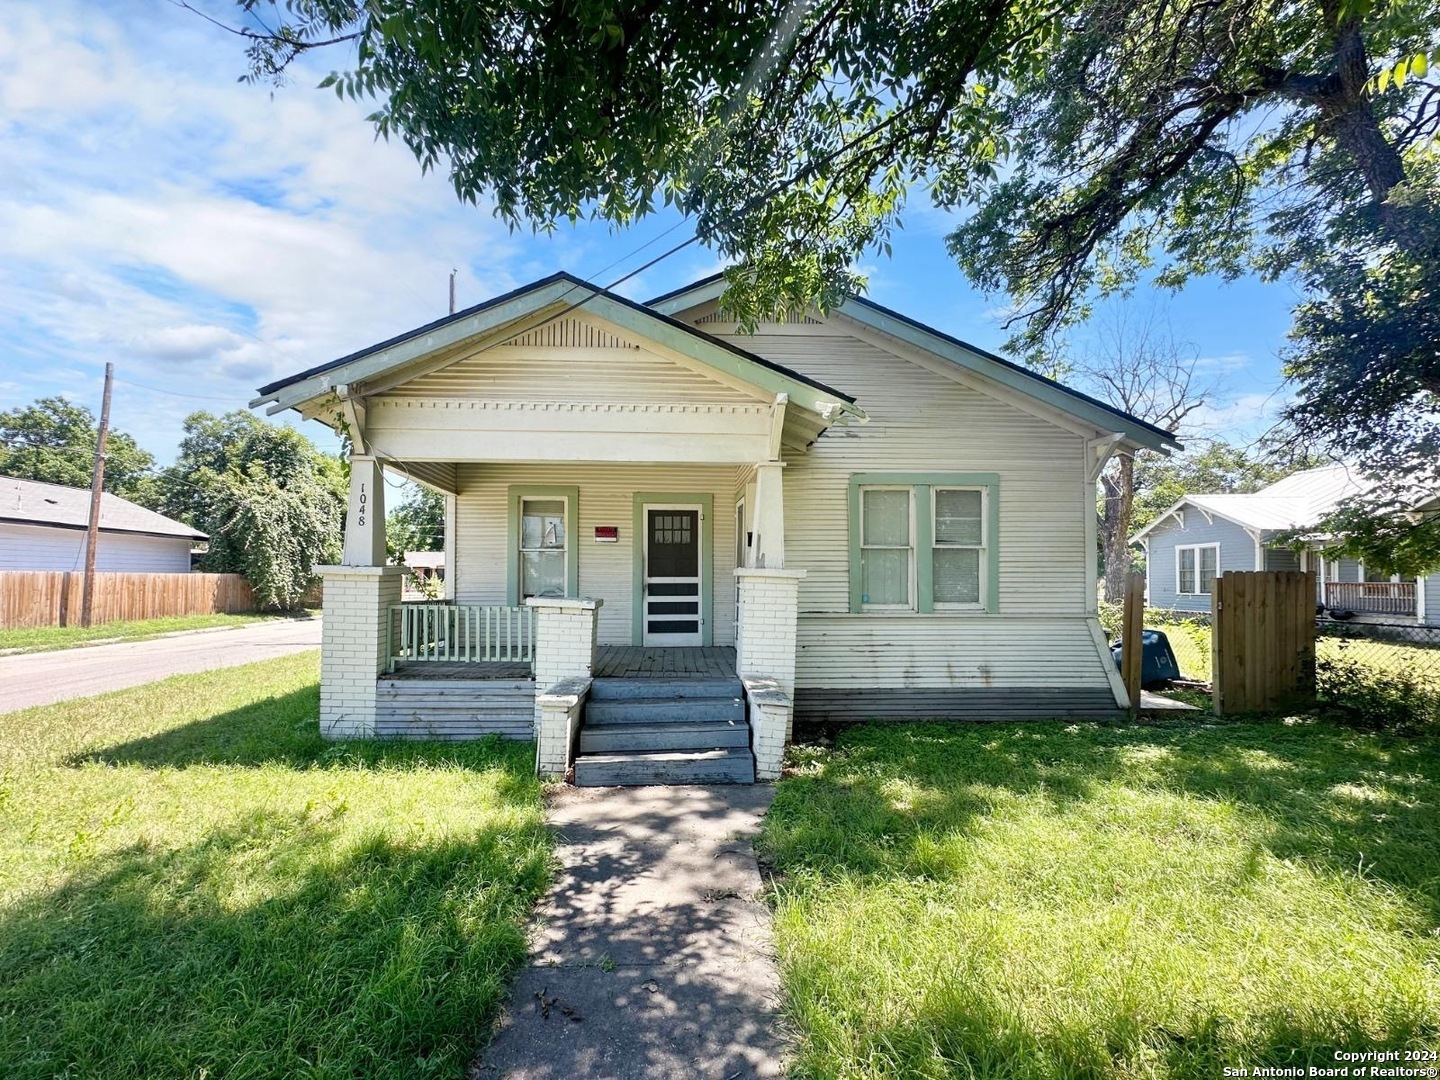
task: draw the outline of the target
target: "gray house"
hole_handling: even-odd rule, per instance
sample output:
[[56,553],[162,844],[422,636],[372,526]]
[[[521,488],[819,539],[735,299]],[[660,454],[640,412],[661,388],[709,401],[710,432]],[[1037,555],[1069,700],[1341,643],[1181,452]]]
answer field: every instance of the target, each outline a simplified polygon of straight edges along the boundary
[[1227,571],[1280,570],[1313,570],[1317,576],[1317,603],[1333,611],[1354,613],[1359,619],[1440,625],[1440,573],[1419,579],[1377,574],[1354,560],[1334,557],[1325,550],[1334,538],[1316,535],[1299,551],[1276,542],[1280,535],[1315,524],[1341,501],[1364,490],[1366,482],[1342,463],[1296,473],[1258,492],[1245,494],[1186,495],[1132,538],[1146,553],[1147,599],[1151,607],[1193,612],[1210,612],[1213,578]]

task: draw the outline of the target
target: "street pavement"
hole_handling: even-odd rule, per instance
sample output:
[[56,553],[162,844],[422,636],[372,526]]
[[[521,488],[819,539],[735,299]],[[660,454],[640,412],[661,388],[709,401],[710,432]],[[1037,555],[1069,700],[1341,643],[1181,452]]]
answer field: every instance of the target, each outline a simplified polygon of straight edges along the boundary
[[198,632],[138,641],[0,657],[0,713],[136,686],[178,674],[208,671],[320,648],[322,623],[320,617],[267,620],[232,629]]

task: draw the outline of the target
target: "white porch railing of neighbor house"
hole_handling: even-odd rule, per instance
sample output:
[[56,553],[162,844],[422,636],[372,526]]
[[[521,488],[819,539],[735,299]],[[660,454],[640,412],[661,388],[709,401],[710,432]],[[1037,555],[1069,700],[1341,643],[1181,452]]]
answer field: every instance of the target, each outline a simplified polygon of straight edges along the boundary
[[392,671],[397,662],[429,661],[442,662],[534,662],[535,616],[531,608],[482,605],[407,603],[390,607],[388,654]]
[[1416,585],[1412,582],[1326,582],[1325,587],[1325,604],[1328,608],[1371,614],[1414,615],[1416,611]]

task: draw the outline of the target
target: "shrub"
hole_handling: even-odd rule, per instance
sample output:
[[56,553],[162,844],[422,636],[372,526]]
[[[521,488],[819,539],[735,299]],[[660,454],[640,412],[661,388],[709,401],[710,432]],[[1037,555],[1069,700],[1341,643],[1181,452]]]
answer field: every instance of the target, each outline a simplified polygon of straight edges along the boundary
[[1319,660],[1316,665],[1317,693],[1317,712],[1322,717],[1343,725],[1362,729],[1413,732],[1440,727],[1440,693],[1412,670],[1372,667],[1342,653]]

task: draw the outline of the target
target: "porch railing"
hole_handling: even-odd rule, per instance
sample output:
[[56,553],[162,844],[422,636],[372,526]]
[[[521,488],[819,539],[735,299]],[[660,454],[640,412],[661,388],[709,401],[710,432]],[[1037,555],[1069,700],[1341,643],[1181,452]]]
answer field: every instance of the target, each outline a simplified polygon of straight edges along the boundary
[[397,662],[534,662],[535,616],[531,608],[482,605],[407,603],[391,607],[388,631],[388,653],[392,672]]
[[1325,587],[1325,604],[1327,608],[1373,614],[1414,615],[1416,610],[1416,585],[1412,582],[1326,582]]

